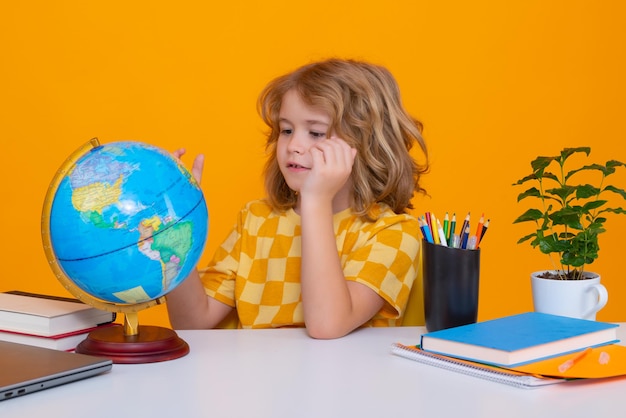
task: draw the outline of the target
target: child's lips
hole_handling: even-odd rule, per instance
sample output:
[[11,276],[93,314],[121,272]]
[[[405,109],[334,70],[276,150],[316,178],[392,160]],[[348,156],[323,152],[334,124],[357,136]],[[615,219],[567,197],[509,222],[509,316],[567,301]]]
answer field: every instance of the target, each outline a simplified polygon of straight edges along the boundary
[[290,163],[287,164],[287,168],[291,170],[297,171],[308,170],[308,168],[299,164],[290,162]]

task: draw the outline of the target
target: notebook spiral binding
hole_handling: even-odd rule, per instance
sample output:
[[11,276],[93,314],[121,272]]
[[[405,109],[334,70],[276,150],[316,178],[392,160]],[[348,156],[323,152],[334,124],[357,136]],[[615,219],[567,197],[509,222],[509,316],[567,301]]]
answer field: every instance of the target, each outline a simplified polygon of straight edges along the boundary
[[561,379],[521,374],[503,369],[499,370],[490,367],[455,359],[423,351],[418,348],[397,343],[393,343],[391,349],[392,353],[399,356],[425,364],[456,372],[497,382],[520,388],[528,389],[551,384],[565,382],[565,379]]

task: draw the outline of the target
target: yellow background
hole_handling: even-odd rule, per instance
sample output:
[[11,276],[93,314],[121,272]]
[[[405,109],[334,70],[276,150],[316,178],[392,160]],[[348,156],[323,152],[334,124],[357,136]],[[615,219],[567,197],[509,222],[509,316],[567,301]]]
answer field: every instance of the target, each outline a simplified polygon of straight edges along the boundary
[[[387,66],[397,76],[407,109],[424,123],[433,168],[424,181],[431,197],[416,197],[417,215],[429,210],[441,218],[447,210],[463,217],[469,210],[474,224],[482,212],[492,222],[482,247],[479,320],[531,310],[529,272],[549,268],[548,258],[526,244],[516,244],[518,238],[530,232],[530,225],[512,225],[512,221],[527,208],[515,201],[522,189],[511,184],[530,172],[530,161],[538,155],[556,155],[563,147],[592,146],[592,160],[626,159],[624,112],[626,94],[625,3],[621,1],[452,1],[318,1],[267,0],[242,2],[86,1],[6,1],[0,8],[0,291],[18,289],[68,295],[50,270],[42,248],[40,230],[41,209],[48,184],[66,156],[94,136],[105,142],[136,139],[172,150],[183,145],[191,156],[203,151],[207,156],[203,186],[212,219],[204,264],[234,222],[236,211],[247,201],[263,196],[260,174],[264,160],[263,126],[255,111],[256,96],[269,79],[310,61],[334,56],[363,59]],[[626,279],[622,265],[626,233],[626,215],[608,218],[608,232],[601,236],[600,259],[589,268],[600,273],[610,295],[607,307],[598,314],[599,320],[626,321]],[[140,312],[141,324],[168,324],[163,305]],[[626,170],[621,170],[609,183],[626,189]],[[626,206],[619,198],[614,205]]]

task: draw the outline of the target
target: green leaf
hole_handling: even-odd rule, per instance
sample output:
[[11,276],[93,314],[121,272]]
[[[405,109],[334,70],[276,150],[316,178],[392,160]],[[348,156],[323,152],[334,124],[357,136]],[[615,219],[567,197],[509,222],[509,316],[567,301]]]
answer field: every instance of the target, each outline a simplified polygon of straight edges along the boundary
[[541,252],[548,254],[550,253],[564,251],[562,250],[567,249],[567,245],[566,245],[561,241],[556,239],[551,235],[550,235],[543,238],[539,243],[539,247]]
[[622,209],[621,207],[617,208],[607,208],[601,211],[602,212],[609,212],[617,214],[626,214],[626,210]]
[[546,190],[546,193],[557,196],[563,201],[567,200],[568,197],[576,192],[576,188],[572,186],[566,186],[568,185],[558,188],[554,188]]
[[605,200],[596,200],[594,201],[588,202],[583,205],[583,211],[587,213],[589,213],[591,210],[596,209],[602,206],[608,202]]
[[561,259],[561,263],[565,265],[569,265],[575,267],[580,267],[584,265],[585,263],[585,259],[584,257],[576,256],[575,254],[569,253],[564,253]]
[[569,227],[574,228],[578,230],[582,230],[583,226],[581,223],[581,217],[582,211],[575,208],[577,207],[564,207],[547,216],[552,221],[554,225],[565,225]]
[[527,235],[521,238],[517,241],[518,244],[522,243],[532,238],[536,237],[536,233],[532,233],[532,234]]
[[532,188],[526,190],[518,195],[517,200],[518,202],[527,197],[540,197],[542,196],[540,192],[536,187],[532,187]]
[[613,169],[610,171],[611,172],[606,174],[607,176],[612,173],[615,172],[614,168],[618,167],[623,166],[621,167],[626,167],[626,164],[622,162],[615,160],[609,160],[611,161],[607,161],[606,165],[607,169]]
[[537,209],[529,209],[516,219],[513,223],[517,223],[531,221],[537,221],[537,220],[542,218],[544,213]]
[[553,161],[557,160],[558,157],[542,157],[540,156],[531,162],[531,166],[533,170],[533,172],[539,175],[540,177],[543,173],[543,170],[550,165]]
[[548,179],[553,180],[560,183],[559,178],[554,174],[550,172],[545,172],[544,174],[543,172],[543,177],[540,181],[544,179]]
[[587,184],[583,185],[575,186],[576,196],[579,199],[584,199],[592,197],[597,195],[600,193],[600,189],[593,186],[589,184]]
[[606,218],[601,217],[597,217],[589,224],[588,228],[592,229],[596,229],[604,227],[603,226],[604,222],[606,222]]
[[565,179],[566,182],[576,173],[583,171],[597,171],[601,172],[605,177],[607,174],[607,168],[601,165],[597,164],[591,164],[593,165],[588,165],[572,170],[566,174]]
[[513,183],[514,187],[515,185],[519,185],[531,180],[538,180],[537,174],[533,173],[519,180],[515,183]]
[[561,162],[563,163],[572,155],[575,153],[579,153],[584,152],[587,156],[591,153],[591,148],[589,147],[577,147],[575,148],[565,148],[560,152]]
[[626,199],[626,191],[623,190],[610,185],[608,185],[602,190],[605,191],[610,191],[616,193],[620,195],[625,199]]

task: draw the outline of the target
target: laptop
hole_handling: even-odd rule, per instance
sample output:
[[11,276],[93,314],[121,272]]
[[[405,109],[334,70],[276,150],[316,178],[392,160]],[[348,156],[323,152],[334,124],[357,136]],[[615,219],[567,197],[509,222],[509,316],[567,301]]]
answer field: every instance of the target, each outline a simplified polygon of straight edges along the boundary
[[67,383],[94,376],[112,370],[112,360],[105,358],[21,344],[9,342],[0,341],[0,401],[61,385]]

